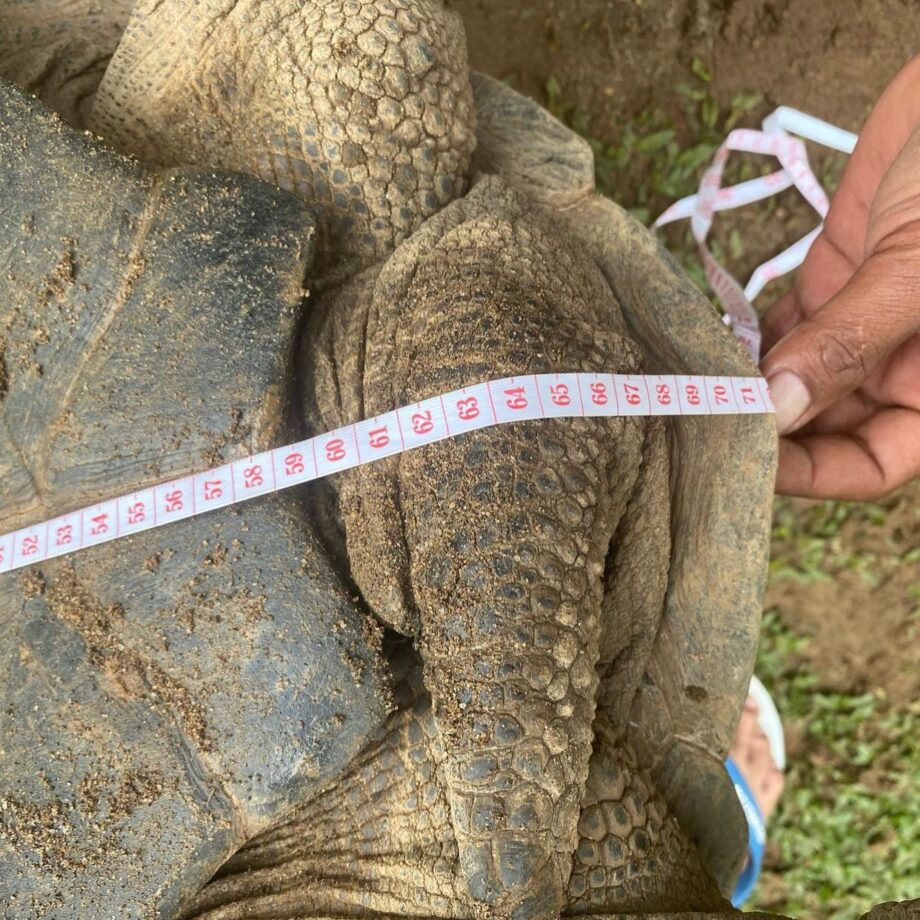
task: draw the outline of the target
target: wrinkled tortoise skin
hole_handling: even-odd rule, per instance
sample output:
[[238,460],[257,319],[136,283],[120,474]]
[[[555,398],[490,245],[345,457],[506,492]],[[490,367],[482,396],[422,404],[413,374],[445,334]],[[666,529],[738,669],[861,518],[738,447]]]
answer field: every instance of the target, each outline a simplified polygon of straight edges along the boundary
[[124,150],[161,165],[200,164],[247,172],[309,200],[319,221],[319,255],[324,271],[367,264],[387,254],[426,219],[462,192],[474,143],[472,94],[469,85],[463,29],[458,15],[446,12],[437,0],[342,0],[303,4],[302,0],[212,0],[191,4],[184,0],[138,0],[132,19],[101,84],[90,119],[91,128]]
[[0,78],[11,80],[42,99],[49,107],[76,128],[85,129],[96,92],[121,38],[130,16],[133,0],[0,0]]

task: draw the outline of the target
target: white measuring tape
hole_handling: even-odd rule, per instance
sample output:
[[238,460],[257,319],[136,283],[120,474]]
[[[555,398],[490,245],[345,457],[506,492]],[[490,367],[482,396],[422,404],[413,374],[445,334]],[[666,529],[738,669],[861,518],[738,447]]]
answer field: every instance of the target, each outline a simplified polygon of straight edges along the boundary
[[[789,107],[780,107],[764,120],[760,131],[745,129],[733,130],[718,149],[709,168],[704,173],[698,193],[676,202],[655,221],[656,228],[681,219],[690,218],[692,233],[698,247],[709,285],[724,308],[727,323],[755,361],[759,361],[761,338],[758,316],[751,303],[768,282],[798,267],[820,232],[829,207],[827,196],[810,167],[804,143],[793,134],[848,154],[855,148],[858,136]],[[787,249],[756,268],[744,288],[713,256],[706,242],[716,212],[732,209],[767,198],[794,186],[819,214],[822,223]],[[731,151],[770,155],[779,159],[782,169],[765,176],[728,187],[721,187],[724,169]]]
[[0,574],[291,487],[471,431],[517,421],[570,417],[669,416],[772,413],[773,409],[766,383],[761,377],[615,375],[600,373],[558,373],[505,378],[463,388],[327,433],[125,495],[0,536]]
[[[766,384],[761,377],[663,376],[566,373],[504,378],[457,390],[316,437],[134,492],[0,536],[0,574],[231,505],[468,432],[510,422],[548,418],[674,415],[761,414],[774,411]],[[856,145],[857,136],[791,108],[781,107],[764,120],[761,131],[744,129],[732,130],[702,177],[699,193],[676,202],[656,220],[655,227],[689,217],[709,283],[726,311],[726,320],[756,362],[761,339],[757,314],[751,302],[769,281],[800,266],[822,225],[755,270],[744,288],[716,261],[705,242],[715,213],[758,201],[795,186],[824,220],[829,201],[809,165],[805,145],[792,133],[849,154]],[[725,188],[720,187],[725,165],[731,150],[776,156],[783,168],[769,175]]]

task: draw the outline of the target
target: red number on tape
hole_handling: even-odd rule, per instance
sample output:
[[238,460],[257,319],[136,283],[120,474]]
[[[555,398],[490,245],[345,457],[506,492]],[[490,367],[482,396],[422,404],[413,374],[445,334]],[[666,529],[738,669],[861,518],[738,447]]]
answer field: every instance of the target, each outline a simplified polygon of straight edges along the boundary
[[480,411],[476,397],[468,397],[457,401],[457,410],[459,418],[463,420],[471,420],[479,417]]
[[136,502],[135,504],[129,507],[127,515],[129,525],[135,525],[144,522],[145,518],[145,505],[141,502]]
[[181,490],[175,490],[165,495],[165,508],[166,512],[171,513],[177,512],[183,510],[183,494]]
[[205,481],[203,485],[204,501],[211,501],[219,499],[223,496],[223,490],[221,480],[215,481]]
[[516,387],[505,390],[504,392],[507,397],[506,404],[510,409],[519,411],[527,408],[528,404],[525,394],[525,387]]
[[369,432],[369,442],[372,448],[377,449],[382,449],[388,446],[390,442],[390,438],[387,427],[383,426]]
[[284,458],[285,475],[289,476],[301,474],[305,471],[305,465],[303,455],[298,452],[293,452]]
[[92,518],[93,525],[91,529],[91,535],[99,535],[107,533],[109,529],[108,522],[108,513],[103,513]]
[[641,398],[638,386],[627,383],[624,383],[625,397],[628,404],[635,406],[641,404]]
[[700,404],[701,400],[699,388],[693,384],[687,384],[685,387],[685,391],[687,402],[691,405],[695,406]]
[[417,434],[426,434],[432,431],[434,426],[431,410],[426,411],[413,414],[411,420],[413,431]]
[[23,538],[22,551],[22,556],[31,556],[36,554],[38,549],[38,537],[33,536]]
[[249,489],[262,486],[264,481],[262,467],[259,465],[255,465],[244,470],[244,488]]
[[346,458],[346,453],[344,440],[336,438],[326,443],[325,448],[326,459],[330,462],[338,462]]
[[742,387],[741,390],[742,400],[744,404],[749,405],[756,403],[756,398],[752,388],[750,387]]
[[563,383],[550,386],[550,391],[552,402],[559,406],[567,406],[571,404],[571,399],[568,386]]
[[608,397],[606,385],[600,382],[595,382],[590,385],[590,389],[592,394],[591,399],[594,404],[600,406],[606,405],[608,401]]
[[729,398],[727,391],[724,385],[719,384],[714,387],[713,392],[716,404],[728,404]]
[[61,525],[56,530],[56,537],[55,542],[57,546],[62,546],[71,544],[73,541],[73,529],[72,525]]
[[669,386],[663,383],[656,385],[656,393],[659,404],[664,405],[670,405],[672,400]]

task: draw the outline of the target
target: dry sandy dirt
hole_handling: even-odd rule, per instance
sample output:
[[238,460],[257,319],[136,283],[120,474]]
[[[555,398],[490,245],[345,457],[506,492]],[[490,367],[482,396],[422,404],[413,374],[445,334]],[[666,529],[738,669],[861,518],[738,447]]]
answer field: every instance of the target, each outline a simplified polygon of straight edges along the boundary
[[677,100],[673,87],[688,76],[690,60],[698,55],[712,70],[714,96],[726,100],[738,92],[760,92],[776,103],[800,107],[856,131],[875,98],[899,66],[920,48],[920,12],[914,0],[531,0],[447,0],[465,18],[472,64],[539,98],[550,74],[592,114],[592,132],[604,139],[614,137],[621,121],[652,104],[667,106]]

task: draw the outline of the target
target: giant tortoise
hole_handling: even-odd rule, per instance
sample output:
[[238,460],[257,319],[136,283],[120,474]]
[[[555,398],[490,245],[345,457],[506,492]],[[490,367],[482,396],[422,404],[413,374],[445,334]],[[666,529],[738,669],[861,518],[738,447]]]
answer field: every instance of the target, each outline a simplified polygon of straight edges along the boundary
[[[752,671],[766,563],[776,434],[766,416],[557,419],[473,432],[334,477],[0,577],[0,899],[9,917],[87,918],[551,917],[566,914],[721,916],[744,854],[746,824],[722,764]],[[707,303],[643,228],[594,191],[591,149],[536,105],[492,79],[468,72],[460,21],[436,0],[120,0],[0,0],[0,128],[0,532],[493,377],[576,371],[749,374],[754,370]]]

